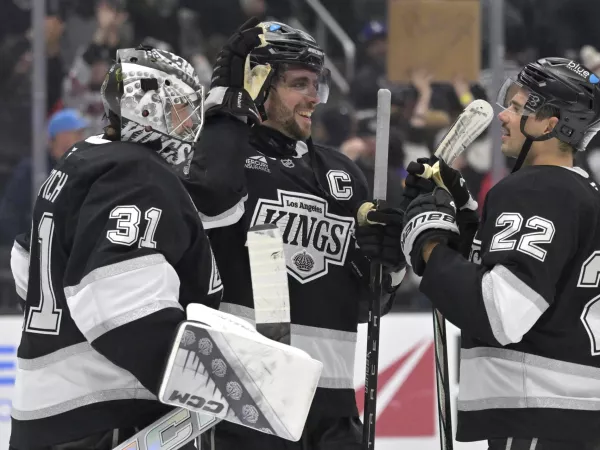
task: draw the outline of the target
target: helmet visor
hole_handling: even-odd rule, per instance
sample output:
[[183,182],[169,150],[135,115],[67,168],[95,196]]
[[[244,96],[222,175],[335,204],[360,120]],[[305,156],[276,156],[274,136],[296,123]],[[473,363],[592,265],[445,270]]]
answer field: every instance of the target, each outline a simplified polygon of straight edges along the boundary
[[545,97],[520,83],[514,79],[510,78],[505,81],[498,94],[497,100],[497,104],[505,110],[521,116],[534,116],[543,108],[548,105]]
[[317,72],[311,69],[301,69],[295,70],[293,69],[284,71],[280,77],[281,85],[286,89],[300,93],[308,97],[317,98],[319,103],[326,103],[328,99],[330,90],[331,74],[329,69],[324,68]]

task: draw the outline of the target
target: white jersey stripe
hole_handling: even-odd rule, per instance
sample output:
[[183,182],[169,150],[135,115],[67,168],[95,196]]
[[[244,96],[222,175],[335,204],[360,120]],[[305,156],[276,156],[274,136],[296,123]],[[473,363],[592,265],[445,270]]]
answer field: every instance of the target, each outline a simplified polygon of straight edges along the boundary
[[15,241],[11,251],[11,259],[10,264],[18,295],[24,300],[26,299],[29,274],[29,254],[28,250],[24,249],[19,243]]
[[165,259],[163,255],[158,254],[141,257],[99,268],[86,275],[80,284],[65,288],[65,293],[71,316],[80,330],[90,342],[115,328],[126,324],[165,308],[182,308],[178,302],[180,281],[174,269]]
[[484,275],[482,281],[482,293],[485,307],[494,337],[503,345],[519,342],[537,321],[549,305],[540,295],[528,286],[504,266],[498,265]]
[[473,411],[494,408],[555,408],[577,410],[600,411],[600,369],[502,348],[478,347],[470,349],[461,349],[460,386],[457,408],[461,411]]
[[[12,416],[19,420],[35,420],[60,414],[87,405],[105,401],[129,399],[141,399],[156,400],[155,396],[143,387],[139,381],[129,372],[115,365],[95,350],[87,343],[80,343],[43,357],[27,360],[19,359],[13,403]],[[85,371],[80,370],[85,367]]]

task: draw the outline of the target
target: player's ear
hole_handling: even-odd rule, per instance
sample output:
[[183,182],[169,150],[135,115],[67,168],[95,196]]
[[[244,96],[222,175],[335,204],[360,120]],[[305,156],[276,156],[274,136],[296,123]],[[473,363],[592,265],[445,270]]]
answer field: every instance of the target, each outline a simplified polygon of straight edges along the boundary
[[559,121],[560,120],[556,117],[551,117],[548,119],[548,123],[546,128],[545,133],[550,133],[557,125]]

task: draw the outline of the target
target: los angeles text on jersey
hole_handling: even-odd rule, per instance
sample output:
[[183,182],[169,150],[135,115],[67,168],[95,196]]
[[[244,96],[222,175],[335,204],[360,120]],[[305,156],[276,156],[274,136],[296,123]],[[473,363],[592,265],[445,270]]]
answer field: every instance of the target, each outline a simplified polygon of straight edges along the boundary
[[329,263],[340,266],[344,265],[351,234],[354,226],[353,218],[328,213],[328,205],[326,201],[318,197],[308,194],[282,190],[278,190],[278,200],[259,199],[256,206],[250,225],[270,223],[278,226],[283,236],[285,254],[288,273],[301,283],[307,283],[315,280],[327,274]]

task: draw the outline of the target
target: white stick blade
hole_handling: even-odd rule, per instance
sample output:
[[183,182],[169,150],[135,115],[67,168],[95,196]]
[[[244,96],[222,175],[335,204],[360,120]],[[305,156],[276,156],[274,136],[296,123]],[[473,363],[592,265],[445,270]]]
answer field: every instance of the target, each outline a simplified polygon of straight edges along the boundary
[[435,156],[443,160],[449,165],[478,137],[488,128],[494,116],[494,112],[492,106],[486,101],[480,99],[474,101],[467,106],[454,123],[448,132],[438,146],[435,152]]
[[276,225],[266,224],[251,227],[247,235],[248,250],[250,261],[251,275],[255,312],[256,324],[290,322],[290,312],[288,282],[287,270],[283,246],[283,241],[280,231]]

